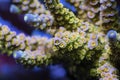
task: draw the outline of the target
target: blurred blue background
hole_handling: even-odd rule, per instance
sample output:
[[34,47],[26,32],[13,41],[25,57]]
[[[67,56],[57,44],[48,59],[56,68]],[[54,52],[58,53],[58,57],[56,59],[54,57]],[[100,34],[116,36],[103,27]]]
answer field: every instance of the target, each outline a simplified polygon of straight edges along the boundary
[[[32,69],[25,69],[22,65],[18,64],[16,64],[16,63],[12,57],[13,56],[9,57],[5,55],[1,54],[0,57],[0,80],[71,80],[69,79],[68,78],[67,73],[66,71],[61,64],[51,65],[43,69],[44,68],[40,68],[36,67]],[[31,35],[35,35],[46,36],[50,38],[51,36],[52,38],[52,36],[42,31],[34,29],[34,28],[26,24],[23,19],[23,15],[19,15],[13,14],[10,13],[9,10],[11,4],[11,0],[0,0],[0,23],[5,24],[9,26],[11,30],[16,31],[18,34],[22,32],[26,34],[27,36]],[[63,3],[65,7],[69,8],[69,9],[75,13],[76,11],[76,10],[73,6],[66,2],[64,1],[66,0],[61,0],[61,3]],[[118,5],[117,9],[119,10],[120,6]],[[120,4],[120,1],[118,0],[118,4]],[[40,1],[43,3],[44,3],[43,0]]]

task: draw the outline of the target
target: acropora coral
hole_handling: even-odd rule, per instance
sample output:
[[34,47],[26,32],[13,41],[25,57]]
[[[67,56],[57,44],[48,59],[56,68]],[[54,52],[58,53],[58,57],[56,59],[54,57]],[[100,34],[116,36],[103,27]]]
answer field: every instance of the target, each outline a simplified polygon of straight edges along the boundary
[[13,56],[17,63],[19,63],[23,65],[28,68],[33,68],[34,66],[41,67],[42,67],[53,64],[63,64],[63,65],[68,72],[68,74],[74,77],[74,80],[99,80],[119,80],[119,71],[120,59],[119,55],[120,51],[120,32],[119,34],[120,29],[119,18],[117,8],[116,10],[117,2],[114,0],[65,0],[67,1],[73,5],[74,5],[77,11],[75,15],[73,12],[66,8],[64,6],[59,0],[45,0],[45,5],[41,3],[37,0],[12,0],[12,4],[10,8],[10,12],[12,13],[19,14],[23,14],[24,16],[24,21],[37,29],[40,29],[52,35],[52,38],[43,37],[35,36],[26,36],[22,33],[17,35],[15,31],[11,31],[8,26],[4,25],[5,24],[0,24],[0,48],[2,51],[2,53],[8,53],[8,55],[13,55]]

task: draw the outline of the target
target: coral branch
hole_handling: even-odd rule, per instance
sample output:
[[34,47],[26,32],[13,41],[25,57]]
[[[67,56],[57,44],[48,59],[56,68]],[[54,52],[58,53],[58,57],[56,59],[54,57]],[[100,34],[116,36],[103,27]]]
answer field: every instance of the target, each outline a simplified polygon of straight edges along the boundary
[[[49,10],[46,9],[43,4],[42,4],[37,0],[22,0],[18,1],[16,0],[11,1],[14,3],[12,4],[15,4],[18,9],[17,10],[19,9],[21,11],[18,11],[22,13],[20,14],[32,14],[30,15],[25,15],[25,22],[26,22],[31,25],[35,27],[43,30],[51,26],[52,26],[52,25],[54,21],[54,19]],[[17,12],[16,11],[16,8],[14,11],[14,9],[11,5],[11,9],[12,11],[10,12],[15,13],[13,11]],[[34,19],[30,22],[29,23],[31,17]],[[36,18],[37,17],[39,18]]]
[[58,1],[60,0],[45,0],[46,4],[46,5],[50,10],[54,16],[56,21],[56,25],[65,27],[65,28],[69,30],[73,30],[77,29],[77,26],[78,28],[81,24],[81,21],[71,12],[67,9],[63,7],[63,5]]

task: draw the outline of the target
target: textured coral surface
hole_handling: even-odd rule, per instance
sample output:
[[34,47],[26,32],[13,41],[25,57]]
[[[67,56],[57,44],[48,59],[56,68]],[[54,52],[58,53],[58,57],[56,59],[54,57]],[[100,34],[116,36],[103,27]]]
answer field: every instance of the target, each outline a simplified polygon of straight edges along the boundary
[[[62,64],[71,78],[70,80],[83,80],[119,80],[119,72],[120,60],[119,56],[120,50],[120,31],[119,16],[117,8],[117,1],[113,0],[65,0],[68,2],[76,8],[76,13],[73,12],[69,9],[64,6],[60,1],[61,0],[44,0],[44,3],[42,3],[37,0],[12,0],[9,10],[10,10],[10,13],[17,15],[23,15],[24,17],[24,22],[31,26],[32,28],[36,29],[41,30],[51,35],[53,37],[49,38],[44,36],[39,36],[35,35],[31,36],[26,35],[23,33],[18,34],[14,31],[9,28],[9,26],[1,23],[0,26],[0,47],[1,53],[7,53],[8,56],[12,55],[15,60],[18,64],[22,64],[25,68],[29,68],[31,69],[35,67],[45,67],[50,65],[61,64]],[[50,73],[56,75],[54,71]],[[62,74],[65,74],[64,70]],[[58,77],[62,76],[63,75],[59,75]],[[60,69],[61,71],[64,69]],[[54,66],[57,67],[59,66]]]

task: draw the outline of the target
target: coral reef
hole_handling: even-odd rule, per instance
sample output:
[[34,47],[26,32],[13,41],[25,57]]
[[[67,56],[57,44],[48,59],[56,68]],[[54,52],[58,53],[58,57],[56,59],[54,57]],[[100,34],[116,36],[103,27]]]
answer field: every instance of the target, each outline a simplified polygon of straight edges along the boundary
[[45,5],[41,3],[37,0],[12,0],[12,4],[10,8],[10,12],[12,13],[19,14],[23,14],[24,16],[24,21],[35,28],[43,30],[48,33],[52,35],[52,38],[48,39],[47,37],[31,36],[26,36],[22,33],[20,34],[16,34],[15,32],[10,30],[6,25],[2,24],[0,24],[0,50],[4,53],[8,53],[8,55],[13,55],[13,56],[17,63],[19,63],[23,65],[28,68],[34,68],[35,66],[40,67],[42,67],[53,64],[61,64],[65,67],[68,72],[68,74],[74,77],[74,80],[88,80],[93,79],[98,80],[119,80],[119,73],[120,57],[119,59],[120,48],[119,43],[120,45],[119,20],[118,12],[116,9],[116,1],[114,0],[66,0],[76,7],[77,11],[77,14],[74,14],[73,12],[66,8],[64,6],[59,0],[45,0]]

